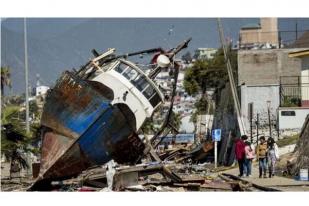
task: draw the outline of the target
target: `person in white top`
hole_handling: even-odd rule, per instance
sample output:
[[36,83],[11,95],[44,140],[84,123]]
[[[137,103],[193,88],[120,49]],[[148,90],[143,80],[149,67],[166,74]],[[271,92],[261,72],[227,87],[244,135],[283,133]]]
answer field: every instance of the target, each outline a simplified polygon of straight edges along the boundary
[[269,172],[269,178],[273,177],[275,173],[275,169],[276,161],[279,160],[279,154],[278,147],[273,138],[271,137],[269,137],[267,141],[267,148],[268,148],[267,152],[267,156]]

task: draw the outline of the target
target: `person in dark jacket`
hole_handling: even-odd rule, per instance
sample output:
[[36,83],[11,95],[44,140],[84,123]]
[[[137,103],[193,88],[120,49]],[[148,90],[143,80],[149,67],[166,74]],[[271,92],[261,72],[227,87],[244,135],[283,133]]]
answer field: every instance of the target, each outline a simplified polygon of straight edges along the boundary
[[238,161],[239,171],[239,175],[241,178],[244,174],[244,170],[245,154],[245,148],[246,146],[245,141],[249,138],[245,135],[242,135],[241,138],[237,139],[235,145],[235,152],[236,160]]

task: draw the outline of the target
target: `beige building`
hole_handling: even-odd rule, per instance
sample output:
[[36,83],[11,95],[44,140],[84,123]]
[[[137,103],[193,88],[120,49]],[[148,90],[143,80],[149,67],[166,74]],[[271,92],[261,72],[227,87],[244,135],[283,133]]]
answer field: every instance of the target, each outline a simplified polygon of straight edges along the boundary
[[253,46],[263,46],[263,44],[266,48],[270,47],[278,47],[279,43],[278,28],[278,23],[277,18],[261,18],[259,24],[250,24],[246,25],[241,28],[239,38],[240,36],[240,48],[244,47]]
[[253,103],[255,119],[258,112],[259,114],[260,124],[265,126],[268,122],[268,101],[269,103],[270,112],[273,123],[276,122],[277,110],[284,102],[283,96],[291,96],[296,90],[290,88],[282,90],[281,87],[281,80],[283,76],[292,77],[297,77],[301,75],[301,60],[297,58],[289,58],[290,53],[299,51],[302,49],[259,49],[257,50],[238,50],[238,86],[240,87],[241,97],[241,114],[246,127],[248,129],[250,128],[250,124],[248,114],[249,103]]

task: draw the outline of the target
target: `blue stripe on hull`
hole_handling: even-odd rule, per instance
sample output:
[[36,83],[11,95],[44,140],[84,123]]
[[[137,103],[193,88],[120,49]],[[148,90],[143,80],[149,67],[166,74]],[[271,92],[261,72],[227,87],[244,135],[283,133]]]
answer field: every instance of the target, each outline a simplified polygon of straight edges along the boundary
[[109,129],[105,127],[107,126],[106,125],[112,115],[113,110],[111,108],[107,109],[103,115],[101,115],[95,123],[79,138],[78,143],[85,156],[87,156],[92,163],[97,164],[103,164],[107,162],[111,159],[108,152],[107,151],[107,146],[105,142],[107,137],[106,132]]
[[70,111],[66,112],[62,115],[61,114],[60,119],[64,119],[63,124],[72,131],[81,135],[84,131],[85,132],[88,127],[97,119],[99,115],[105,112],[105,110],[109,108],[109,102],[104,102],[102,98],[98,99],[100,100],[97,100],[102,102],[100,106],[96,108],[93,104],[89,105],[89,108],[82,112],[77,114],[75,113],[70,113]]
[[103,164],[107,162],[112,158],[112,154],[116,149],[117,143],[126,140],[131,134],[135,132],[129,126],[124,116],[117,107],[111,107],[106,110],[104,114],[100,116],[96,122],[79,138],[78,142],[80,147],[83,152],[90,160],[94,164]]

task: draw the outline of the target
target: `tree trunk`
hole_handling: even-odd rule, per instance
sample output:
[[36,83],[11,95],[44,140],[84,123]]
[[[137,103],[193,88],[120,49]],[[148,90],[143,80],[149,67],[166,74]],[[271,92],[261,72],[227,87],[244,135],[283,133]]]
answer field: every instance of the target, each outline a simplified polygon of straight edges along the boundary
[[298,174],[300,169],[308,169],[309,167],[309,115],[307,115],[307,117],[301,131],[300,136],[295,149],[293,153],[297,153],[297,158],[296,163],[293,168],[293,174]]

